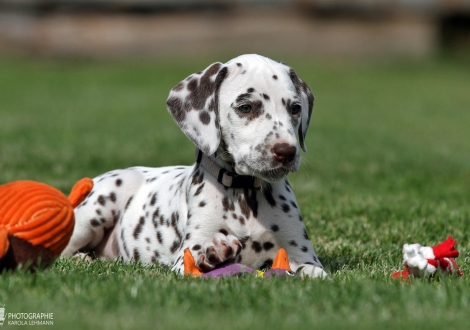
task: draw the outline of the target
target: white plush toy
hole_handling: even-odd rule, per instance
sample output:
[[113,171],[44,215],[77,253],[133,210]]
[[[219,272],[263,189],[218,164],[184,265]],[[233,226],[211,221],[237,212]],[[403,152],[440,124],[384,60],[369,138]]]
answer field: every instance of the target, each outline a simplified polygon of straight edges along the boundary
[[427,246],[422,246],[419,244],[404,244],[403,249],[403,264],[406,269],[392,274],[392,278],[401,278],[406,279],[411,275],[415,277],[425,278],[432,277],[439,269],[443,272],[451,275],[455,273],[459,276],[463,276],[463,273],[458,266],[454,259],[459,256],[459,252],[454,248],[456,241],[450,236],[443,242],[433,247]]

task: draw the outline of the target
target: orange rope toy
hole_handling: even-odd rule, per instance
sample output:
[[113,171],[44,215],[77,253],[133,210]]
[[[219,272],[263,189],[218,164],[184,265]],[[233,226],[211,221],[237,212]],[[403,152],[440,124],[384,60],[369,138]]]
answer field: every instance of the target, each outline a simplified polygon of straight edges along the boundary
[[55,257],[59,256],[68,243],[74,229],[74,207],[78,206],[87,196],[93,187],[93,180],[85,178],[75,184],[68,198],[57,189],[46,184],[33,181],[15,181],[0,186],[0,270],[15,268],[19,265],[26,265],[31,269],[35,268],[40,265],[45,266],[49,265]]

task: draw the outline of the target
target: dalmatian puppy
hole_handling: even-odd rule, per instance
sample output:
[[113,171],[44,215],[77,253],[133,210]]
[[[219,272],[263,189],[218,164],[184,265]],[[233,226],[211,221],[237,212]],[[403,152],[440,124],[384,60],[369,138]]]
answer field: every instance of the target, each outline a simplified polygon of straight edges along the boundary
[[101,257],[167,265],[182,273],[184,249],[189,248],[198,267],[205,272],[224,262],[237,262],[253,268],[266,268],[271,264],[279,248],[286,248],[292,269],[303,276],[322,277],[326,275],[307,234],[294,193],[286,178],[287,173],[298,170],[301,158],[298,143],[305,152],[305,137],[311,117],[314,97],[309,87],[286,65],[258,55],[242,55],[224,64],[215,62],[203,71],[191,75],[172,88],[166,106],[181,129],[197,147],[197,161],[195,165],[157,168],[137,167],[109,172],[94,179],[95,186],[87,198],[75,210],[76,223],[72,237],[62,255],[71,256],[78,251],[90,251]]

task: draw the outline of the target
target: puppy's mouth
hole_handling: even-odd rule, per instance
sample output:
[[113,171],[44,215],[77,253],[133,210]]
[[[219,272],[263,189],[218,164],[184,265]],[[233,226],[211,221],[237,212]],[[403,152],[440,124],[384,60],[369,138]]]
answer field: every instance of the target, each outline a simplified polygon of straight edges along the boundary
[[272,183],[276,182],[287,176],[291,172],[296,170],[289,167],[291,166],[282,165],[267,169],[261,169],[237,170],[236,172],[243,175],[250,175],[258,178],[264,181]]
[[277,181],[286,176],[291,172],[291,169],[287,166],[278,166],[278,167],[264,171],[260,172],[260,176],[264,179],[269,182],[273,182]]
[[290,172],[294,172],[298,170],[298,161],[283,163],[275,162],[271,159],[257,159],[256,161],[244,159],[233,162],[233,168],[236,173],[240,175],[246,175],[256,177],[264,181],[272,183],[276,182],[287,176]]

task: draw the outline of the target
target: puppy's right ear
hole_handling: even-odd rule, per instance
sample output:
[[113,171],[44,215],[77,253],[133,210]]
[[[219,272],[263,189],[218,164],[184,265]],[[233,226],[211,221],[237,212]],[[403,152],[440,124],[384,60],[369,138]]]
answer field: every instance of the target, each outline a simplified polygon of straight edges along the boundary
[[220,86],[227,74],[228,69],[218,62],[211,65],[203,71],[191,75],[174,87],[171,91],[167,100],[167,107],[179,126],[189,139],[201,150],[207,155],[215,153],[220,143],[221,135],[219,122],[218,95]]

